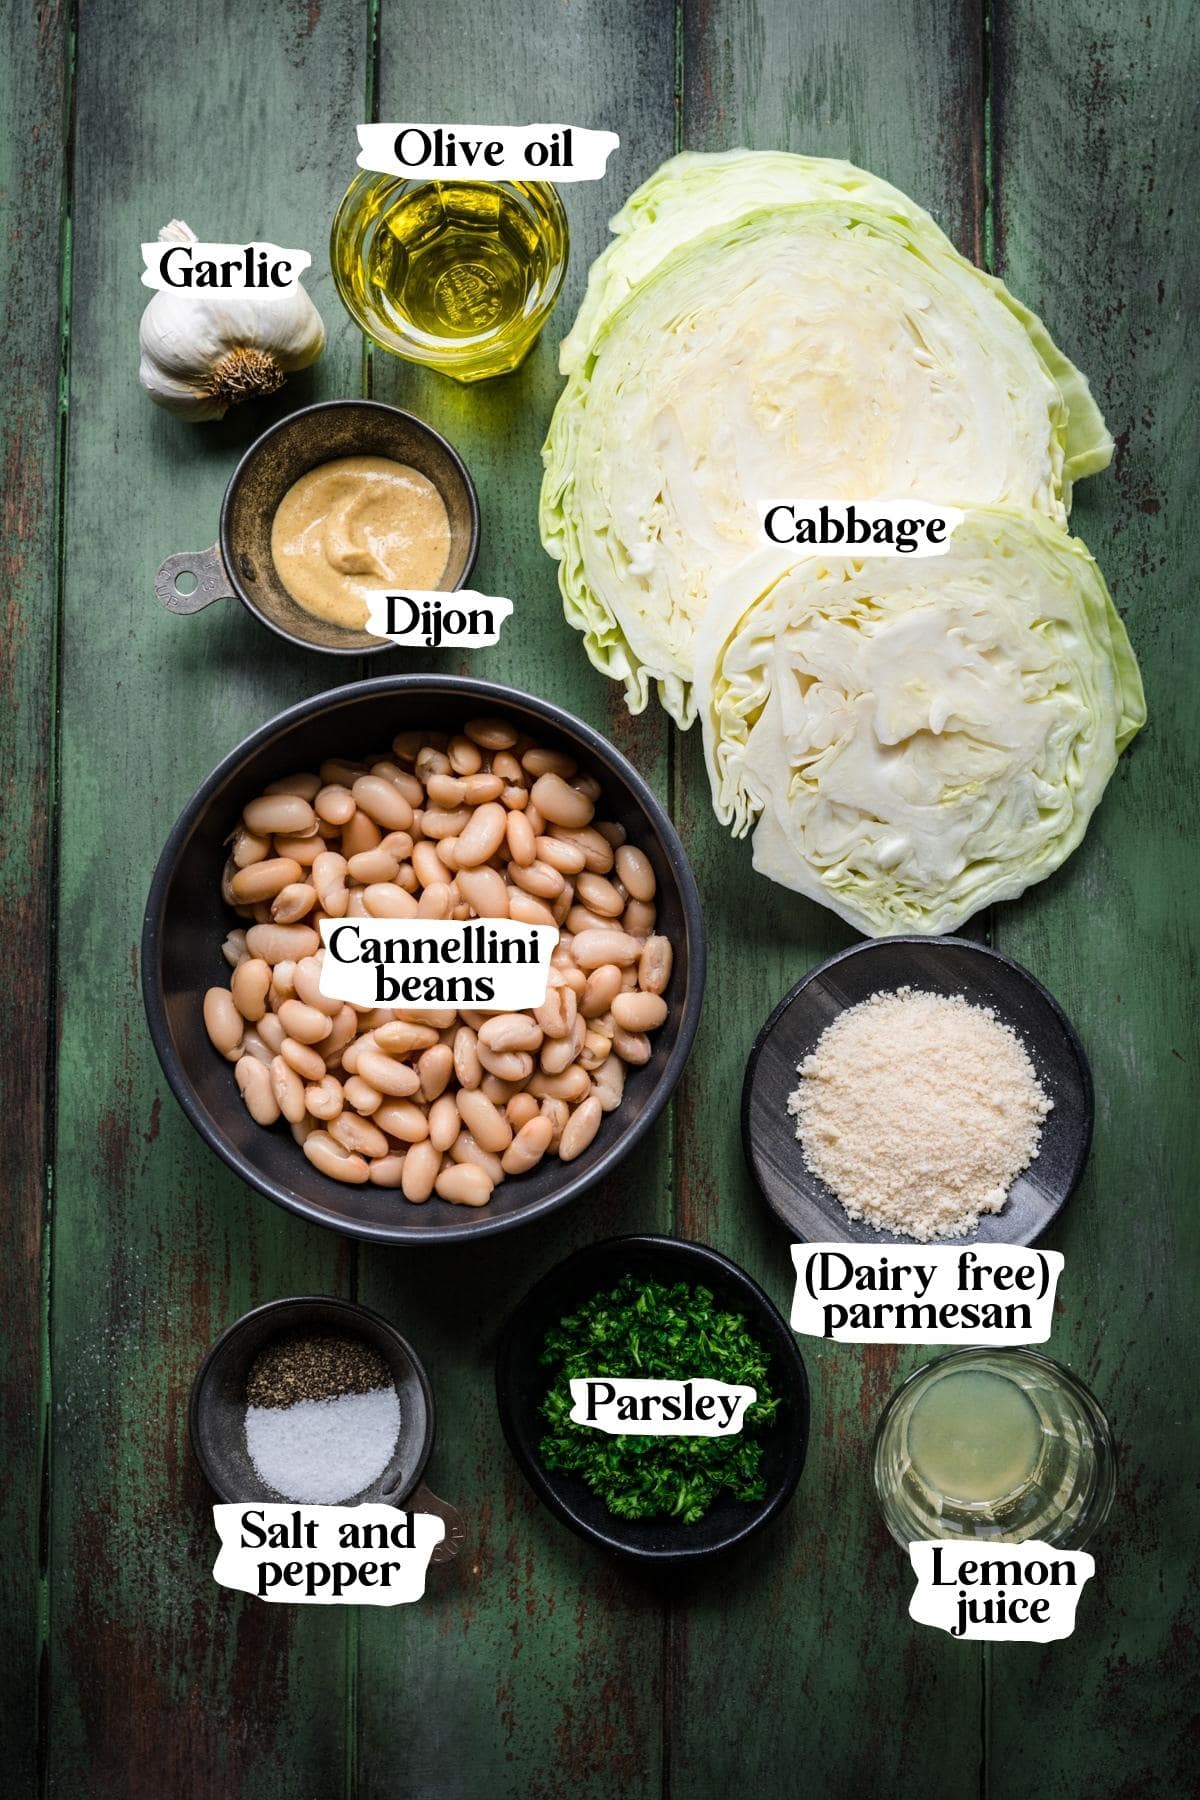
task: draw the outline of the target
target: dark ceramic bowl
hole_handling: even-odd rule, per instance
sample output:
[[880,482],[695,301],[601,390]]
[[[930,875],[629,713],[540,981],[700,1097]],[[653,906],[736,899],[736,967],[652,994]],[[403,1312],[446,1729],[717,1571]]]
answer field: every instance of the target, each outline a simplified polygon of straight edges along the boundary
[[361,1306],[332,1297],[308,1296],[276,1300],[255,1308],[226,1329],[209,1350],[194,1380],[189,1403],[189,1429],[194,1452],[210,1486],[224,1503],[272,1503],[281,1498],[258,1477],[248,1453],[245,1434],[246,1382],[252,1364],[262,1349],[278,1336],[295,1332],[337,1332],[365,1340],[383,1356],[391,1371],[400,1401],[401,1425],[395,1452],[386,1469],[371,1485],[342,1504],[383,1503],[436,1514],[446,1520],[446,1536],[434,1552],[433,1561],[448,1561],[463,1543],[464,1527],[456,1510],[431,1493],[421,1481],[435,1441],[434,1397],[426,1373],[406,1339],[381,1316]]
[[[676,831],[654,795],[629,762],[592,728],[546,701],[501,686],[460,677],[395,676],[350,685],[303,702],[260,728],[221,762],[185,807],[160,858],[149,896],[142,940],[142,985],[152,1039],[171,1088],[198,1132],[243,1180],[300,1216],[358,1237],[395,1244],[473,1240],[530,1221],[564,1205],[607,1175],[636,1148],[659,1114],[682,1073],[700,1018],[706,957],[699,896]],[[203,1025],[204,990],[229,980],[220,945],[234,920],[219,894],[225,840],[245,804],[272,780],[337,754],[354,755],[388,745],[402,727],[455,728],[479,714],[502,714],[548,745],[563,747],[602,784],[604,813],[620,822],[655,866],[660,929],[674,942],[674,971],[666,996],[670,1010],[646,1066],[629,1071],[622,1107],[606,1116],[589,1149],[569,1165],[548,1157],[533,1173],[504,1182],[486,1207],[471,1210],[436,1198],[418,1207],[388,1189],[337,1183],[315,1170],[282,1124],[268,1131],[255,1124],[241,1101],[230,1065],[213,1050]]]
[[1053,1107],[1044,1123],[1037,1157],[1016,1180],[1000,1213],[984,1215],[972,1235],[937,1242],[1031,1244],[1042,1235],[1079,1185],[1090,1147],[1094,1111],[1091,1072],[1078,1036],[1053,997],[1028,971],[993,949],[966,938],[901,937],[860,943],[811,970],[773,1011],[751,1051],[744,1082],[742,1108],[743,1144],[748,1163],[768,1205],[800,1241],[845,1241],[871,1244],[915,1241],[850,1218],[827,1186],[805,1166],[786,1101],[797,1085],[797,1069],[835,1017],[875,993],[905,987],[952,995],[989,1008],[1021,1038]]
[[[498,1408],[509,1447],[538,1498],[571,1530],[608,1551],[652,1568],[685,1567],[732,1550],[764,1527],[791,1499],[804,1466],[809,1434],[809,1393],[805,1366],[789,1326],[764,1291],[732,1261],[705,1245],[659,1236],[629,1236],[589,1246],[557,1265],[525,1296],[506,1323],[500,1340],[496,1374]],[[766,1492],[762,1501],[746,1502],[722,1493],[702,1519],[691,1525],[666,1519],[630,1520],[617,1519],[579,1477],[545,1470],[537,1448],[546,1428],[540,1409],[552,1377],[538,1361],[546,1331],[579,1304],[612,1285],[626,1272],[640,1278],[705,1285],[722,1307],[744,1313],[751,1329],[771,1352],[771,1377],[782,1403],[776,1424],[763,1437]]]
[[377,401],[343,400],[316,404],[288,416],[265,431],[244,454],[229,483],[221,508],[219,542],[208,551],[173,554],[160,565],[155,582],[156,597],[167,610],[182,614],[195,613],[215,601],[235,595],[260,622],[290,642],[335,654],[360,655],[396,648],[390,641],[324,621],[299,606],[276,575],[270,546],[274,515],[284,495],[299,478],[324,462],[351,455],[379,455],[419,470],[438,490],[449,516],[451,541],[448,565],[438,588],[447,592],[463,587],[473,568],[479,543],[479,514],[475,491],[464,463],[446,440],[416,417]]

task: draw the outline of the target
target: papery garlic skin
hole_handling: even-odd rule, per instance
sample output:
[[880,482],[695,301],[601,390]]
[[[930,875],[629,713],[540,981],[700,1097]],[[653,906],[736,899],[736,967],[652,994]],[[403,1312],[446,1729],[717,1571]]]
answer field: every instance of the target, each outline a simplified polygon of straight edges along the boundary
[[[143,312],[139,330],[140,382],[154,402],[191,421],[217,420],[243,399],[268,395],[282,386],[287,375],[314,362],[325,346],[325,327],[312,301],[299,281],[287,290],[157,290]],[[160,231],[159,238],[196,243],[195,235],[178,220]]]

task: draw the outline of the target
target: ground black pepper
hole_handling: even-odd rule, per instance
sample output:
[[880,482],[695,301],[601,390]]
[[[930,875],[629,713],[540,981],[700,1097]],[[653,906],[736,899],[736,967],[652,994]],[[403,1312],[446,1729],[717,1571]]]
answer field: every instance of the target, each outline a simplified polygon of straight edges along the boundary
[[288,1407],[302,1401],[322,1401],[344,1395],[366,1393],[395,1385],[391,1370],[379,1351],[362,1339],[327,1333],[291,1333],[272,1340],[256,1357],[247,1376],[246,1403],[254,1407]]

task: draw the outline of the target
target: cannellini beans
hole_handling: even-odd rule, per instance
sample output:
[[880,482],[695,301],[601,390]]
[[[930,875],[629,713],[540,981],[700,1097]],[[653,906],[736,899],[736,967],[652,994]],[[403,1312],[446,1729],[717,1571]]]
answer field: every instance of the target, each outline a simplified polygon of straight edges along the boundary
[[362,885],[394,881],[399,871],[399,860],[381,845],[372,850],[361,852],[347,860],[347,872],[350,879]]
[[371,1158],[376,1158],[389,1154],[390,1148],[386,1137],[376,1124],[350,1111],[343,1110],[328,1124],[329,1136],[346,1150]]
[[369,1164],[369,1181],[374,1185],[386,1188],[401,1188],[403,1183],[403,1173],[406,1156],[397,1152],[372,1160]]
[[332,1021],[327,1014],[296,999],[288,999],[275,1009],[286,1034],[304,1044],[317,1044],[331,1034]]
[[549,1038],[566,1038],[573,1032],[578,1009],[577,999],[573,989],[565,983],[548,985],[546,997],[541,1006],[534,1010],[533,1016],[542,1032]]
[[273,1058],[269,1067],[272,1090],[279,1112],[290,1124],[298,1123],[304,1118],[306,1110],[305,1087],[299,1075],[280,1055]]
[[312,801],[321,786],[320,777],[310,772],[301,772],[273,780],[264,790],[264,796],[283,795],[298,795],[307,800]]
[[484,1150],[465,1127],[457,1137],[448,1154],[451,1161],[457,1163],[468,1163],[483,1170],[493,1186],[499,1185],[505,1177],[499,1157]]
[[271,917],[273,921],[286,925],[302,920],[312,911],[317,899],[315,889],[308,883],[291,883],[277,894],[271,904]]
[[430,1106],[445,1090],[454,1073],[454,1062],[453,1049],[448,1045],[439,1043],[420,1053],[417,1062],[417,1068],[421,1097]]
[[460,1089],[456,1097],[457,1109],[467,1130],[483,1150],[492,1154],[499,1154],[509,1147],[513,1135],[511,1127],[498,1107],[479,1090]]
[[540,1109],[538,1100],[521,1089],[507,1101],[505,1109],[506,1116],[514,1132],[518,1135],[524,1126],[532,1119],[538,1116]]
[[541,1046],[543,1033],[536,1017],[521,1013],[501,1013],[489,1017],[480,1025],[477,1036],[480,1048],[493,1052],[520,1051],[537,1051]]
[[469,1163],[462,1163],[445,1167],[438,1173],[434,1186],[438,1196],[453,1203],[477,1207],[487,1204],[494,1189],[494,1184],[483,1169]]
[[390,1136],[406,1144],[415,1144],[423,1141],[430,1136],[429,1118],[420,1106],[410,1100],[394,1099],[383,1102],[373,1116],[373,1121]]
[[577,1015],[571,1031],[567,1036],[551,1040],[543,1045],[539,1060],[542,1071],[547,1074],[561,1074],[580,1058],[583,1050],[587,1028],[584,1019]]
[[506,1082],[519,1082],[528,1078],[534,1067],[532,1054],[523,1051],[509,1050],[491,1050],[480,1041],[477,1045],[477,1055],[482,1069]]
[[462,1118],[457,1101],[464,1094],[475,1090],[460,1089],[458,1095],[444,1094],[430,1107],[428,1118],[428,1133],[430,1140],[439,1151],[447,1151],[456,1139],[462,1126]]
[[240,929],[229,932],[222,945],[222,955],[231,968],[235,969],[248,958],[245,943],[245,931]]
[[623,1031],[633,1033],[643,1033],[658,1029],[665,1022],[668,1011],[666,1002],[659,994],[631,991],[617,994],[613,1000],[611,1009],[614,1020]]
[[594,815],[594,804],[587,796],[569,785],[559,773],[547,772],[536,779],[531,790],[531,802],[545,819],[553,824],[574,830],[587,826]]
[[243,1056],[235,1068],[235,1078],[245,1104],[255,1122],[264,1126],[274,1124],[280,1116],[280,1110],[274,1092],[271,1069],[255,1058]]
[[308,1085],[304,1091],[305,1109],[315,1118],[327,1121],[336,1118],[342,1110],[346,1097],[341,1083],[331,1074],[327,1074],[320,1082]]
[[383,1094],[398,1097],[407,1097],[419,1091],[419,1080],[415,1072],[407,1065],[373,1048],[359,1055],[354,1072]]
[[242,819],[247,830],[256,834],[310,836],[317,830],[317,816],[305,798],[291,795],[265,795],[249,803],[243,810]]
[[458,892],[479,918],[506,918],[509,913],[508,891],[504,878],[496,869],[487,866],[459,869],[455,879]]
[[350,790],[341,784],[334,783],[321,787],[313,801],[314,809],[321,820],[340,827],[348,823],[356,809],[356,803]]
[[640,955],[638,969],[639,986],[648,993],[662,994],[670,980],[673,963],[673,950],[670,940],[664,936],[658,935],[647,939]]
[[616,1109],[620,1104],[623,1097],[625,1078],[625,1064],[616,1055],[610,1055],[593,1074],[593,1092],[600,1101],[603,1111],[607,1113]]
[[650,1039],[643,1033],[630,1033],[618,1028],[614,1033],[612,1041],[613,1051],[624,1063],[639,1067],[649,1061],[651,1053]]
[[343,829],[341,836],[341,852],[347,859],[377,848],[382,841],[383,833],[370,817],[358,808]]
[[[283,1123],[314,1167],[331,1180],[391,1190],[409,1202],[484,1206],[500,1182],[526,1174],[550,1155],[570,1162],[583,1154],[623,1098],[628,1070],[651,1059],[651,1034],[667,1022],[673,947],[656,928],[656,880],[651,860],[601,809],[602,787],[566,750],[535,743],[505,718],[471,719],[456,736],[416,729],[399,732],[387,754],[328,761],[274,781],[246,805],[228,840],[221,894],[244,921],[221,945],[229,986],[209,988],[204,999],[204,1024],[217,1053],[229,1060],[250,1116],[265,1127]],[[556,927],[558,938],[544,1000],[536,1009],[503,1013],[459,1006],[352,1005],[320,992],[324,953],[316,926],[323,919],[496,919]]]
[[548,834],[553,838],[574,846],[584,858],[584,866],[596,874],[607,875],[614,865],[614,848],[600,831],[589,826],[573,831],[554,824]]
[[321,1173],[335,1180],[350,1184],[361,1185],[369,1180],[369,1167],[363,1157],[347,1150],[326,1133],[319,1130],[311,1130],[305,1139],[302,1147],[306,1157]]
[[204,1022],[210,1040],[222,1056],[232,1060],[238,1055],[244,1032],[244,1020],[229,989],[213,987],[206,991],[203,1009]]
[[405,1154],[401,1184],[402,1191],[406,1199],[413,1203],[421,1203],[429,1200],[433,1192],[442,1161],[441,1153],[435,1150],[430,1142],[426,1141],[414,1144]]
[[623,844],[616,849],[614,861],[617,875],[631,899],[648,902],[654,899],[656,891],[656,879],[652,865],[644,852],[635,846]]
[[381,882],[369,885],[363,891],[363,900],[368,914],[373,917],[388,918],[412,918],[418,916],[418,905],[411,894],[395,882]]
[[276,856],[286,857],[300,864],[302,868],[311,868],[319,855],[323,853],[325,841],[318,832],[309,837],[278,836],[273,839]]
[[294,980],[295,991],[299,999],[309,1006],[336,1018],[341,1011],[343,1003],[335,997],[327,996],[320,991],[321,963],[319,956],[301,959],[296,965]]
[[306,1082],[315,1083],[323,1079],[326,1072],[324,1060],[315,1048],[285,1034],[279,1047],[279,1053],[284,1059]]
[[572,954],[579,967],[588,972],[605,964],[614,964],[620,967],[637,962],[644,946],[638,940],[620,930],[599,928],[584,930],[573,937]]
[[572,1161],[586,1150],[596,1136],[602,1117],[601,1101],[595,1096],[590,1094],[573,1112],[561,1136],[558,1153],[561,1160]]
[[232,834],[230,859],[239,871],[268,857],[271,849],[271,839],[269,835],[252,833],[243,826],[238,826]]
[[383,1096],[381,1092],[356,1075],[350,1075],[341,1086],[345,1103],[351,1106],[362,1116],[371,1116],[383,1105]]
[[378,825],[390,830],[409,830],[413,820],[413,808],[398,788],[384,777],[372,774],[360,777],[354,782],[351,792],[357,808]]
[[622,984],[622,970],[614,963],[603,963],[593,969],[587,979],[585,988],[579,1003],[579,1010],[588,1021],[604,1015],[609,1009]]
[[376,1045],[390,1055],[402,1056],[432,1048],[438,1043],[438,1031],[431,1026],[419,1024],[409,1020],[395,1019],[377,1027],[374,1034]]
[[271,966],[260,958],[248,958],[234,969],[230,989],[234,1004],[243,1019],[253,1023],[260,1020],[267,1009],[267,1000],[271,982]]
[[260,957],[272,966],[285,961],[296,961],[315,954],[320,947],[320,938],[316,931],[306,926],[296,924],[284,925],[262,923],[252,926],[246,933],[246,947],[252,957]]
[[508,1175],[520,1175],[528,1172],[537,1165],[549,1148],[554,1134],[554,1129],[549,1119],[535,1111],[531,1117],[524,1121],[501,1159],[502,1171]]

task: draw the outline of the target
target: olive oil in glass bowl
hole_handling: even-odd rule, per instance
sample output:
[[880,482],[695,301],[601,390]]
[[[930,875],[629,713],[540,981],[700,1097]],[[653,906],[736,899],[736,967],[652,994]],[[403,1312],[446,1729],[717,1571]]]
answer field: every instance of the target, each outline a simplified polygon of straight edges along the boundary
[[379,346],[468,383],[514,371],[532,348],[558,296],[566,270],[569,242],[566,216],[556,189],[548,183],[410,179],[365,171],[357,175],[340,204],[331,231],[331,262],[340,298],[363,330]]
[[884,1520],[898,1542],[959,1538],[1019,1542],[1033,1537],[1063,1549],[1081,1549],[1107,1517],[1115,1492],[1114,1448],[1108,1422],[1091,1392],[1065,1367],[1029,1349],[976,1349],[956,1351],[920,1368],[902,1384],[885,1407],[874,1442],[874,1484]]

